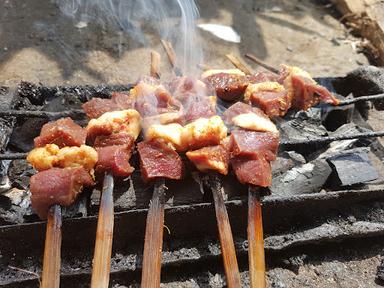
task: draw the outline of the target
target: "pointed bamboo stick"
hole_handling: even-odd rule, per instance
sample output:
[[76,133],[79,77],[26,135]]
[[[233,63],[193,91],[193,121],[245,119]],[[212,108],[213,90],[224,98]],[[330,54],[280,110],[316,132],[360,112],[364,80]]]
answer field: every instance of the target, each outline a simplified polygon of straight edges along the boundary
[[255,187],[249,187],[248,196],[248,227],[247,227],[249,254],[248,252],[249,259],[250,287],[257,288],[262,288],[266,287],[265,272],[265,265],[264,244],[263,233],[262,212],[259,193]]
[[144,247],[141,284],[141,287],[146,288],[156,288],[160,287],[161,273],[162,248],[163,242],[164,216],[164,194],[166,188],[164,179],[160,179],[156,181],[147,217]]
[[176,62],[177,60],[176,54],[173,48],[172,43],[166,40],[162,39],[161,38],[161,42],[167,55],[169,61],[176,76],[181,76],[182,74],[182,72],[180,68],[178,67]]
[[58,205],[53,205],[50,209],[48,213],[46,232],[43,264],[42,281],[41,288],[58,288],[60,285],[60,279],[61,257],[61,249],[62,235],[61,231],[62,223],[61,207]]
[[245,58],[246,57],[259,65],[263,67],[271,72],[275,74],[279,74],[279,70],[267,64],[252,54],[248,54],[250,53],[246,54],[245,53]]
[[151,59],[150,72],[150,76],[154,77],[155,78],[160,78],[160,72],[159,74],[160,68],[160,63],[161,57],[159,53],[155,51],[151,51]]
[[211,174],[209,177],[209,186],[211,187],[214,201],[216,218],[218,227],[220,243],[223,259],[225,274],[226,274],[227,286],[230,288],[234,288],[241,287],[240,275],[237,261],[234,243],[230,224],[228,215],[223,196],[223,188],[220,181],[219,177],[215,174]]
[[97,228],[95,246],[91,284],[91,288],[105,288],[109,287],[110,267],[113,239],[114,217],[114,205],[113,198],[114,180],[112,174],[106,173],[104,180],[99,211]]
[[241,59],[237,57],[232,54],[227,54],[226,56],[234,66],[243,72],[247,75],[249,75],[253,74],[253,70],[246,65]]

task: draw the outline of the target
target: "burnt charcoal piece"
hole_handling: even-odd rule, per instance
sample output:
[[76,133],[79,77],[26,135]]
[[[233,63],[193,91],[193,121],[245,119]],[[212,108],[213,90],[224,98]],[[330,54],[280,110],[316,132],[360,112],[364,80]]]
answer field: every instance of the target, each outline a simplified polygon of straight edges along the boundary
[[[375,94],[384,93],[384,68],[381,68],[373,66],[363,66],[349,73],[346,77],[339,81],[335,81],[335,86],[340,87],[343,91],[344,95],[351,93],[356,97],[367,95],[371,95]],[[359,103],[357,106],[361,113],[366,117],[367,108],[369,107],[369,103]],[[374,105],[377,110],[384,110],[384,99],[383,99],[373,101]]]
[[[325,127],[321,125],[321,122],[307,116],[303,116],[307,114],[300,113],[300,117],[286,121],[285,120],[279,121],[281,123],[277,123],[278,128],[280,132],[280,136],[281,142],[292,140],[306,140],[319,138],[329,135]],[[325,144],[316,144],[314,145],[309,145],[295,146],[295,151],[301,154],[306,155],[312,153],[325,146]],[[284,147],[279,146],[283,149]]]
[[16,151],[28,152],[33,149],[34,145],[33,141],[35,137],[39,136],[42,126],[48,121],[47,119],[31,118],[26,121],[20,126],[16,127],[13,131],[11,135],[9,143],[9,147],[18,150]]
[[368,155],[368,148],[357,148],[355,149],[347,150],[338,155],[333,156],[327,159],[333,169],[334,173],[333,178],[336,182],[337,185],[344,186],[348,186],[352,185],[365,183],[371,181],[376,180],[379,176],[377,172],[370,162]]
[[353,112],[354,108],[354,105],[349,105],[345,106],[328,106],[324,107],[322,116],[323,120],[322,122],[328,131],[334,131],[346,123],[348,123],[352,121]]
[[328,180],[329,175],[331,175],[332,169],[326,161],[322,159],[317,159],[310,162],[293,168],[289,170],[285,173],[272,179],[271,191],[273,195],[285,196],[319,192]]
[[300,154],[293,151],[286,151],[277,156],[276,160],[271,162],[272,174],[273,178],[284,173],[291,169],[295,166],[298,165],[305,164],[306,162],[305,158]]
[[13,160],[10,164],[8,170],[8,176],[11,183],[13,187],[16,187],[22,189],[28,189],[29,183],[29,178],[36,173],[34,169],[33,169],[31,165],[29,165],[27,161],[23,159],[24,160]]

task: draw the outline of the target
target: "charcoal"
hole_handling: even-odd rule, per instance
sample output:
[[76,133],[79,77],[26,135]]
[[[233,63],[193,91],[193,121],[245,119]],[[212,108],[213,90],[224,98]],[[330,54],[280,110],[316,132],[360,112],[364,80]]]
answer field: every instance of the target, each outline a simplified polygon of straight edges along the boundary
[[286,172],[292,168],[297,165],[305,164],[306,162],[305,158],[300,154],[295,152],[296,151],[285,151],[279,155],[278,156],[275,161],[274,160],[271,164],[272,168],[272,176],[275,177],[282,174]]
[[26,121],[20,126],[16,127],[13,131],[9,143],[9,147],[18,151],[27,152],[33,149],[33,139],[39,135],[42,127],[47,121],[46,119],[32,118]]
[[272,184],[270,189],[273,195],[285,196],[292,195],[296,195],[310,193],[316,193],[320,191],[326,182],[332,170],[326,160],[322,159],[316,159],[312,161],[293,168],[289,170],[285,173],[272,179]]
[[[321,123],[318,119],[309,118],[308,114],[301,113],[298,118],[291,119],[286,121],[283,120],[278,122],[278,127],[281,134],[281,140],[305,140],[319,138],[329,135],[326,129]],[[306,145],[302,147],[298,147],[294,150],[302,154],[313,152],[325,145],[316,145],[310,146]]]
[[326,105],[328,106],[324,106],[322,118],[322,123],[327,130],[330,131],[334,131],[346,123],[350,123],[352,120],[354,105],[340,106],[334,106]]
[[25,159],[21,159],[19,160],[14,160],[10,163],[8,171],[8,176],[11,182],[13,187],[16,187],[22,189],[28,189],[29,185],[29,180],[31,176],[35,174],[35,170],[28,163]]
[[49,100],[42,110],[45,111],[51,112],[55,112],[72,109],[81,109],[82,102],[80,100],[75,94],[71,93],[57,93],[55,98]]
[[333,169],[334,173],[332,179],[335,184],[342,186],[347,186],[364,183],[378,179],[379,176],[378,173],[371,163],[368,156],[369,148],[362,147],[344,151],[337,155],[327,158],[327,160]]
[[[363,66],[351,72],[339,83],[336,85],[343,88],[345,94],[353,93],[355,97],[384,93],[384,68],[381,68],[373,66]],[[377,110],[384,110],[384,100],[381,99],[373,101],[374,105]],[[360,111],[366,114],[368,107],[369,109],[368,103],[359,103],[357,106]]]
[[[375,140],[367,138],[365,139],[353,139],[349,140],[335,141],[330,143],[328,149],[320,153],[318,152],[311,156],[313,158],[317,157],[326,159],[327,158],[338,154],[343,151],[356,147],[364,146],[368,146]],[[336,131],[330,133],[330,136],[349,135],[353,135],[359,133],[370,132],[371,130],[361,127],[353,123],[348,123],[338,128]]]
[[0,218],[4,221],[8,223],[25,223],[25,217],[31,216],[33,213],[31,206],[30,193],[25,190],[17,189],[18,188],[13,188],[8,191],[0,195]]

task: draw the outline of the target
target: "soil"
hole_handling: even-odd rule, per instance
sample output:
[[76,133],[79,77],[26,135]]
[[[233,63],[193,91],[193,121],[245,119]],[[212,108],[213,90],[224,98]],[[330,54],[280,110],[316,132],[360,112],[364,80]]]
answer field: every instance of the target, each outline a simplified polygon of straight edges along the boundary
[[[147,74],[149,70],[149,50],[154,49],[165,55],[158,38],[152,37],[154,43],[150,48],[131,41],[120,32],[111,31],[92,23],[80,29],[77,21],[63,15],[56,6],[47,0],[5,0],[0,2],[0,85],[15,86],[23,80],[47,85],[102,84],[125,84],[134,82],[140,75]],[[368,59],[357,50],[361,39],[353,37],[338,20],[339,16],[333,9],[332,5],[321,3],[317,1],[282,0],[278,1],[254,1],[250,0],[234,1],[199,0],[198,4],[201,16],[200,23],[214,23],[232,26],[241,36],[241,42],[237,44],[224,41],[207,32],[201,32],[204,54],[204,64],[210,67],[232,67],[224,55],[231,53],[240,56],[250,52],[272,65],[277,66],[281,63],[297,65],[307,70],[314,76],[342,76],[361,65],[368,64]],[[321,260],[311,259],[301,264],[297,272],[281,267],[272,268],[268,271],[269,287],[376,287],[375,274],[381,259],[380,255],[382,247],[376,247],[371,253],[354,258],[335,257],[326,254]],[[373,111],[370,123],[375,129],[383,129],[383,112]],[[185,282],[167,283],[163,287],[199,287],[197,280],[191,279]],[[223,287],[222,274],[210,276],[207,286],[214,287]],[[162,62],[162,73],[167,74],[171,70],[167,62]],[[251,67],[256,68],[255,64],[248,62]]]

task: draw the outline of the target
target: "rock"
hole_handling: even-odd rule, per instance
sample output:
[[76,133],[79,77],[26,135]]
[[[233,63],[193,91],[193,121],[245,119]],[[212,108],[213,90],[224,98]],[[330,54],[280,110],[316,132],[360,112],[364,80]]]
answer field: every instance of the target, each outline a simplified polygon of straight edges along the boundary
[[331,167],[329,165],[326,160],[322,159],[316,159],[311,162],[294,167],[283,174],[279,176],[272,179],[271,191],[273,195],[285,196],[319,192],[323,187],[332,171]]

